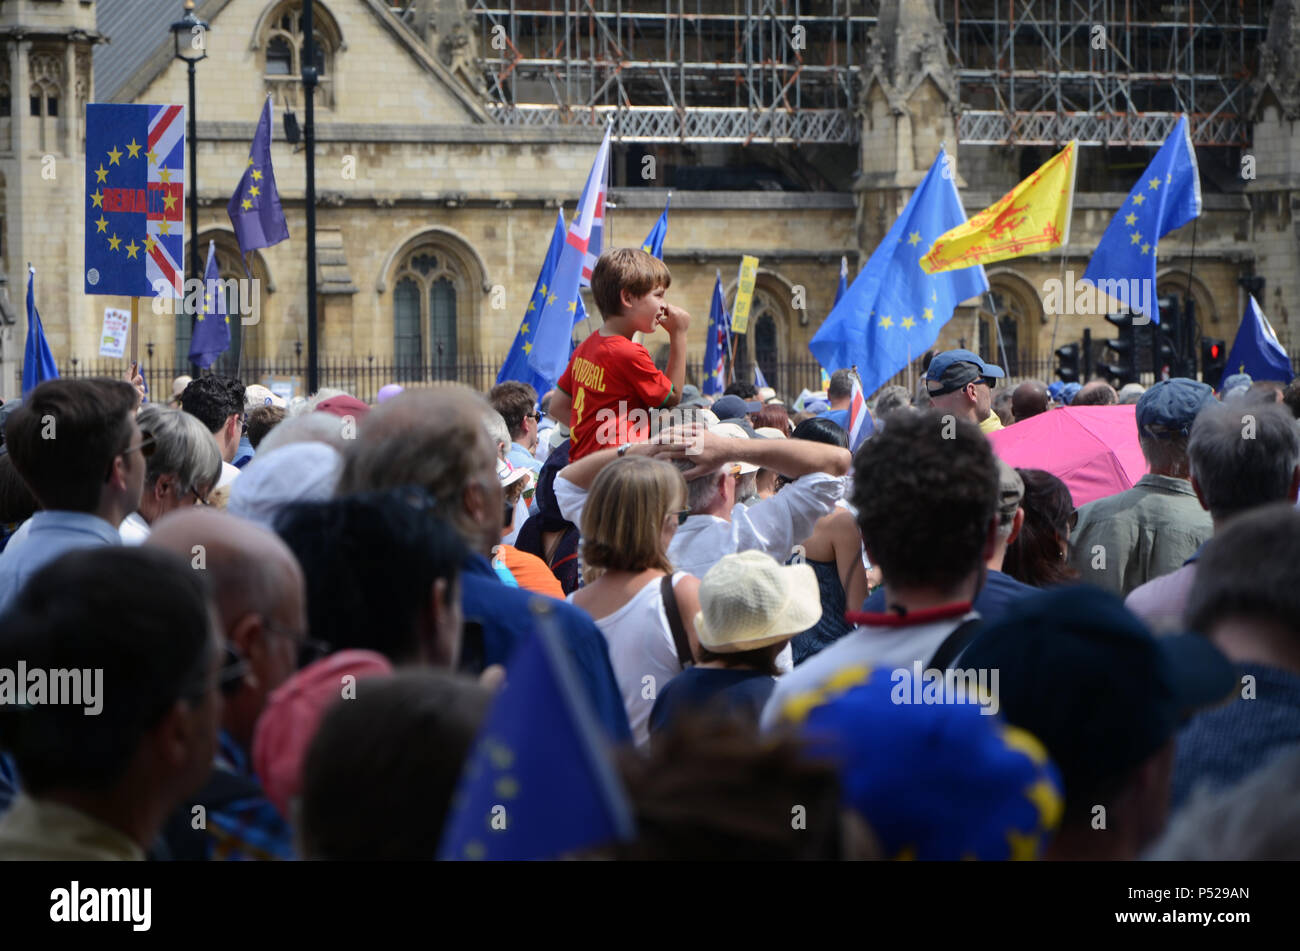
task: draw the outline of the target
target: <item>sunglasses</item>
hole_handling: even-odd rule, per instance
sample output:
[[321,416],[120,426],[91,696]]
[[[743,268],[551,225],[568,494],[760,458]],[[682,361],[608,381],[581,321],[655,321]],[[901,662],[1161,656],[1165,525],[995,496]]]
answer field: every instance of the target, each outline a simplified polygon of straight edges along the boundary
[[676,516],[676,522],[679,527],[684,524],[686,520],[691,516],[691,509],[684,509],[668,513]]

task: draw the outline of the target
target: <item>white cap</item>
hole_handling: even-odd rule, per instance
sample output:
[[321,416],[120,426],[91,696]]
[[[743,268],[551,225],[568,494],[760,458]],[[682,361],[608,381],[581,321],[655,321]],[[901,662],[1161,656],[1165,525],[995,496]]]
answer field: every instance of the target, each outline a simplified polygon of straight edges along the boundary
[[284,408],[287,404],[283,398],[275,394],[268,388],[259,384],[251,384],[245,388],[245,410],[250,410],[259,405],[269,405]]
[[820,592],[815,571],[806,563],[782,566],[766,553],[751,550],[724,556],[704,575],[699,587],[701,610],[693,619],[700,645],[713,653],[731,653],[756,649],[785,641],[815,625],[822,615]]
[[333,497],[335,487],[342,469],[342,457],[334,448],[321,442],[312,441],[287,444],[264,454],[257,454],[232,483],[227,509],[230,513],[269,526],[284,507],[297,502],[324,501]]
[[[735,423],[723,422],[708,428],[713,435],[729,438],[750,439],[749,435],[742,427]],[[742,475],[758,471],[759,467],[747,462],[733,462],[728,464],[733,470],[733,474]]]

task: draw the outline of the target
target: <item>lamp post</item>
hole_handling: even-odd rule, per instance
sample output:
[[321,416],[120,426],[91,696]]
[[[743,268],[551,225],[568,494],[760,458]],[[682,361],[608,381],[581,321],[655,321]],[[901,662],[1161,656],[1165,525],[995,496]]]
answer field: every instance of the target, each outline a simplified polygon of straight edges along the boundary
[[302,9],[302,26],[304,35],[301,65],[301,73],[305,103],[303,133],[306,167],[306,186],[307,318],[307,388],[309,396],[319,390],[316,260],[314,154],[315,131],[314,126],[314,94],[318,79],[316,64],[313,9],[315,0],[305,0]]
[[[170,26],[174,39],[174,58],[186,62],[188,69],[188,127],[190,178],[189,187],[190,247],[190,278],[196,280],[202,280],[198,243],[197,161],[196,103],[196,64],[207,57],[206,48],[206,35],[210,25],[197,17],[194,12],[194,0],[185,0],[183,17]],[[191,375],[197,377],[201,371],[197,364],[191,363]],[[192,335],[194,315],[190,315]]]

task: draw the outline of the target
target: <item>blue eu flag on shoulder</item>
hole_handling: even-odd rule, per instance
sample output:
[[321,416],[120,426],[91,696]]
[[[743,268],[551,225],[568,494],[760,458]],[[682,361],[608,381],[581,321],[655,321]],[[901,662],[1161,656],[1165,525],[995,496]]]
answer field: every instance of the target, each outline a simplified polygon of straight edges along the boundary
[[642,250],[661,260],[663,256],[662,251],[667,232],[668,222],[669,204],[672,197],[669,193],[664,209],[641,246]]
[[1197,162],[1187,118],[1182,116],[1112,219],[1096,249],[1082,278],[1132,312],[1143,314],[1158,324],[1159,316],[1156,298],[1157,242],[1160,238],[1200,216],[1202,205]]
[[26,299],[28,330],[25,348],[22,375],[22,395],[25,399],[30,391],[43,381],[59,378],[59,374],[43,330],[42,323],[34,300],[34,267],[29,266],[29,280]]
[[912,360],[924,353],[933,343],[959,303],[988,291],[989,286],[981,265],[927,275],[919,263],[938,237],[967,221],[943,148],[893,226],[813,337],[809,347],[819,364],[830,371],[857,366],[863,393],[868,397]]
[[604,751],[602,737],[584,691],[568,659],[550,605],[538,597],[531,603],[537,634],[526,638],[508,663],[507,682],[496,697],[461,776],[439,847],[439,859],[535,860],[552,858],[584,848],[633,836],[632,814],[618,779]]
[[1226,362],[1227,373],[1247,373],[1254,380],[1272,380],[1290,384],[1294,376],[1291,360],[1254,297],[1250,294],[1244,316]]
[[730,320],[725,308],[725,302],[719,270],[715,279],[707,334],[704,367],[704,379],[700,389],[703,395],[721,395],[726,387],[726,358],[728,350],[728,337],[730,333]]
[[203,306],[195,316],[189,356],[190,361],[201,367],[208,367],[231,346],[231,337],[227,314],[225,297],[215,256],[215,242],[210,241],[205,273]]

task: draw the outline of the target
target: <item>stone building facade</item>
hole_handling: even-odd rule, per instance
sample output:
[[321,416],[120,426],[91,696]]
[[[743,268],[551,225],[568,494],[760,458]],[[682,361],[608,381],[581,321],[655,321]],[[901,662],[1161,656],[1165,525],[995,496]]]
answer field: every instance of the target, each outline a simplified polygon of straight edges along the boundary
[[[327,0],[314,4],[322,81],[316,99],[320,350],[323,358],[388,363],[417,354],[425,365],[500,361],[518,328],[561,204],[571,213],[600,137],[592,129],[498,126],[489,115],[473,61],[480,38],[454,0],[424,4],[418,31],[399,20],[383,0]],[[854,274],[878,243],[945,142],[957,156],[958,181],[968,214],[988,205],[1023,176],[1023,158],[1017,150],[957,146],[955,117],[962,107],[931,3],[883,2],[860,99],[861,145],[854,189],[846,192],[675,191],[664,255],[674,275],[670,298],[692,311],[691,361],[702,361],[710,292],[717,272],[731,292],[742,253],[760,257],[756,303],[745,355],[783,368],[776,384],[793,392],[816,381],[815,371],[789,368],[810,358],[806,344],[832,305],[842,254]],[[22,302],[28,260],[37,266],[38,303],[56,360],[94,360],[104,308],[127,300],[82,295],[85,102],[186,103],[186,65],[174,59],[169,23],[182,15],[180,0],[133,0],[129,3],[9,0],[0,6],[0,165],[3,189],[0,270],[8,280],[8,299],[0,295],[0,396],[15,392],[25,330]],[[197,86],[200,252],[213,240],[224,278],[245,276],[225,207],[245,166],[256,119],[268,95],[274,104],[273,162],[291,238],[252,256],[254,323],[238,328],[244,365],[291,360],[306,341],[304,153],[286,138],[281,115],[289,109],[302,121],[300,0],[205,0],[195,12],[209,23]],[[1232,339],[1244,307],[1240,277],[1259,274],[1268,282],[1263,305],[1286,346],[1300,345],[1288,315],[1300,310],[1300,70],[1297,16],[1275,14],[1253,109],[1258,175],[1233,192],[1206,188],[1203,216],[1160,242],[1160,290],[1193,296],[1204,334]],[[1124,192],[1089,189],[1081,178],[1067,248],[989,266],[993,295],[960,308],[939,338],[941,348],[963,343],[1004,362],[1048,361],[1054,347],[1079,339],[1085,326],[1099,339],[1110,330],[1099,315],[1049,314],[1044,305],[1044,283],[1082,270]],[[668,193],[651,182],[611,190],[607,242],[639,244],[662,209]],[[141,332],[159,366],[183,365],[189,320],[146,312]],[[996,351],[999,330],[1008,354]]]

